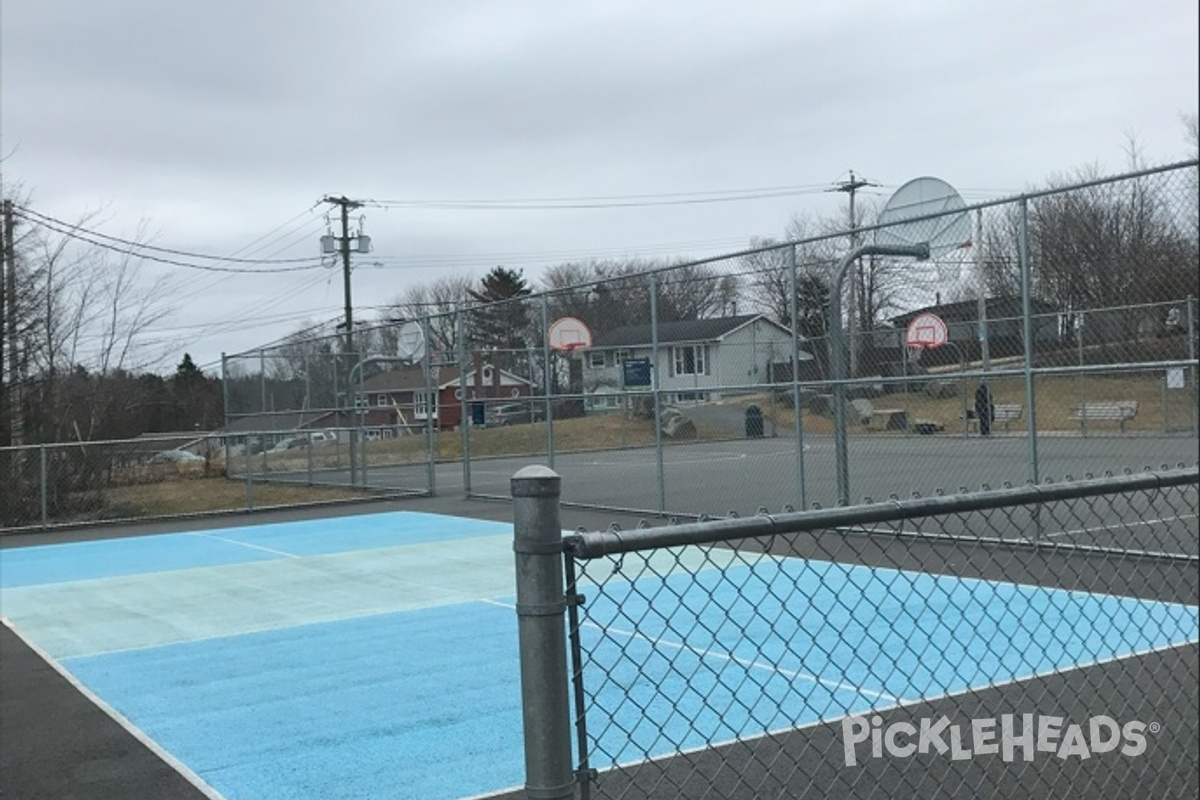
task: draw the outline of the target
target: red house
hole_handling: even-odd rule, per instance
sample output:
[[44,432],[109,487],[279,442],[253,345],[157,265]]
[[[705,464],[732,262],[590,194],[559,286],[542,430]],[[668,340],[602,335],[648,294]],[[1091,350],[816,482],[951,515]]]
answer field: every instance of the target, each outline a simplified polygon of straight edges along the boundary
[[[384,435],[393,435],[402,428],[423,429],[430,414],[436,427],[446,429],[457,427],[462,419],[462,396],[459,370],[453,366],[432,367],[430,382],[434,388],[432,408],[429,400],[423,367],[405,366],[375,375],[363,381],[361,392],[356,395],[356,406],[363,410],[363,424],[369,428],[379,428]],[[531,382],[512,373],[481,363],[466,375],[468,415],[476,405],[492,405],[533,394]],[[340,414],[333,414],[331,418],[313,424],[344,424]]]

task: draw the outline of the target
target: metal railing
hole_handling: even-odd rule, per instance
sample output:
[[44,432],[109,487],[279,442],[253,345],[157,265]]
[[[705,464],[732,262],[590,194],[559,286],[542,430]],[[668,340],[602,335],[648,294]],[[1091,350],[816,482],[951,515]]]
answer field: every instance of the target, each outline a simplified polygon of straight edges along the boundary
[[370,438],[359,428],[244,430],[237,433],[152,435],[122,440],[106,440],[0,448],[0,471],[8,477],[0,491],[0,531],[47,529],[58,526],[186,516],[401,496],[430,495],[432,490],[425,436]]
[[[564,503],[679,517],[772,508],[843,505],[895,492],[898,472],[909,489],[1040,482],[1043,475],[1094,472],[1194,458],[1200,439],[1200,241],[1195,223],[1197,163],[1193,161],[973,205],[962,211],[976,223],[972,246],[922,263],[874,255],[848,267],[845,297],[830,297],[832,273],[848,256],[849,231],[768,243],[735,253],[636,271],[629,264],[580,266],[580,282],[499,303],[459,306],[419,320],[425,344],[404,364],[384,352],[397,352],[398,323],[355,331],[355,347],[344,353],[342,337],[292,341],[222,358],[224,429],[206,436],[274,442],[339,429],[333,447],[314,448],[313,464],[274,454],[206,458],[205,474],[247,483],[241,507],[259,506],[276,487],[314,486],[328,493],[374,491],[507,498],[507,476],[533,459],[569,475]],[[108,467],[106,442],[35,443],[33,426],[23,427],[22,446],[0,449],[0,529],[175,513],[122,488],[132,474],[125,464]],[[931,305],[946,317],[948,345],[917,354],[902,346],[906,318]],[[549,323],[568,315],[584,320],[595,335],[592,349],[558,353],[549,345]],[[980,427],[975,399],[985,385],[996,420]],[[45,396],[25,395],[24,406],[64,407],[48,382]],[[867,283],[891,288],[875,299],[862,296]],[[514,405],[528,410],[528,420],[497,413]],[[138,483],[166,470],[134,470]]]
[[545,467],[528,467],[512,477],[528,794],[529,798],[763,797],[1030,796],[1193,796],[1200,787],[1200,722],[1196,718],[1200,632],[1200,532],[1197,520],[1200,470],[1183,467],[816,510],[563,535],[559,530],[560,477]]
[[[919,459],[929,469],[910,485],[926,492],[945,485],[1040,481],[1042,474],[1078,473],[1187,458],[1200,437],[1198,262],[1195,191],[1197,164],[1193,161],[971,205],[962,212],[975,224],[972,246],[921,263],[879,255],[849,260],[849,231],[762,245],[739,252],[635,272],[604,265],[576,272],[583,282],[485,306],[466,304],[419,319],[427,340],[424,357],[395,382],[377,365],[355,371],[366,355],[339,353],[335,339],[294,342],[225,358],[228,423],[255,425],[271,419],[350,418],[366,403],[376,419],[429,420],[428,405],[436,394],[436,424],[429,427],[431,464],[457,463],[459,475],[438,474],[439,489],[488,498],[507,498],[506,476],[532,457],[572,476],[565,502],[664,515],[721,513],[749,501],[776,506],[844,505],[895,489],[874,474],[877,460]],[[1009,442],[994,474],[969,470],[969,479],[956,478],[961,448],[949,441],[989,431]],[[948,345],[918,353],[904,348],[905,317],[929,306],[946,315]],[[594,333],[593,348],[565,353],[552,350],[547,333],[551,321],[567,315],[584,321]],[[1005,413],[990,427],[976,428],[975,398],[982,384]],[[728,460],[772,459],[769,476],[747,471],[744,487],[724,474]],[[516,402],[528,405],[532,421],[500,427],[489,420],[493,410]],[[721,444],[754,438],[745,416],[752,405],[764,414],[764,441],[722,448]],[[366,353],[396,338],[396,324],[361,332]],[[862,297],[865,279],[889,289],[878,298]],[[846,271],[845,297],[830,278]],[[1139,441],[1117,447],[1118,435]]]

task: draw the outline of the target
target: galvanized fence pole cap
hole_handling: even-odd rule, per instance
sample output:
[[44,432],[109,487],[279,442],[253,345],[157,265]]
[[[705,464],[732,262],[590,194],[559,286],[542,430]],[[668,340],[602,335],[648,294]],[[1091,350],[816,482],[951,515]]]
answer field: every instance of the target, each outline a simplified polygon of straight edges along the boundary
[[523,497],[529,498],[546,497],[558,497],[561,493],[561,478],[554,470],[542,465],[529,465],[516,472],[510,480],[512,498]]

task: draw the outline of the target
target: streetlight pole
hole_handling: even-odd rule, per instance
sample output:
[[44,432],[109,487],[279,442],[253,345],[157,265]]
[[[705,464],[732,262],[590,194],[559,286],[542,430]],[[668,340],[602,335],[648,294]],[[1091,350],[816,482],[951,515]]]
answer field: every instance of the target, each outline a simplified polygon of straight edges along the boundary
[[848,451],[846,430],[845,405],[846,356],[842,325],[841,292],[847,270],[855,261],[863,256],[906,256],[926,261],[930,256],[930,248],[928,242],[914,245],[888,245],[870,244],[856,248],[841,259],[836,268],[830,291],[830,328],[829,337],[831,377],[833,381],[837,502],[841,505],[849,505]]

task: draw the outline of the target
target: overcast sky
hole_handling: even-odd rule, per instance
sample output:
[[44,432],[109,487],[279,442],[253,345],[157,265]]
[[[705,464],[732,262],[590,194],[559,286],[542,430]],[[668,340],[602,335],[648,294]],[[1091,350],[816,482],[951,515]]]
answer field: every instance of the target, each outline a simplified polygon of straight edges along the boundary
[[[933,174],[957,187],[968,202],[1017,192],[1087,164],[1121,172],[1130,134],[1153,165],[1190,157],[1181,114],[1195,114],[1199,92],[1196,0],[911,0],[907,2],[617,2],[406,0],[176,3],[159,0],[6,0],[1,7],[3,182],[23,187],[36,211],[65,221],[104,208],[94,226],[110,236],[130,237],[148,220],[157,246],[207,254],[281,258],[313,257],[325,228],[326,194],[393,203],[361,209],[375,252],[358,258],[352,294],[360,318],[410,285],[454,271],[481,275],[497,264],[523,269],[534,280],[548,264],[591,257],[696,256],[741,249],[752,237],[781,236],[793,214],[835,215],[846,195],[824,190],[855,172],[878,184],[879,197],[913,177]],[[202,365],[342,313],[342,282],[336,269],[227,277],[148,262],[146,276],[173,275],[175,312],[156,334],[180,339],[167,370],[188,350]],[[712,198],[723,191],[802,186],[785,196],[727,202],[556,209],[438,208],[437,202],[678,195],[678,199]]]

